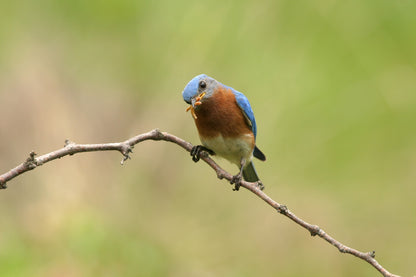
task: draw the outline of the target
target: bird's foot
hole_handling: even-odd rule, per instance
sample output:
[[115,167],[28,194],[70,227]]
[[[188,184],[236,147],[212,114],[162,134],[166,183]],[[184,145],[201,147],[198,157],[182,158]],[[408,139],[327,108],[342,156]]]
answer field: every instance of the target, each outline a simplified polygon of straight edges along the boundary
[[263,190],[264,190],[265,187],[261,181],[260,180],[256,182],[256,185],[258,189]]
[[211,150],[201,145],[195,145],[197,146],[193,146],[190,152],[191,157],[192,155],[192,159],[194,162],[198,162],[199,161],[201,156],[201,152],[204,151],[211,155],[215,155],[215,153]]
[[239,189],[241,185],[242,178],[242,174],[239,173],[239,174],[233,176],[230,182],[230,183],[235,185],[233,189],[233,191],[239,191]]

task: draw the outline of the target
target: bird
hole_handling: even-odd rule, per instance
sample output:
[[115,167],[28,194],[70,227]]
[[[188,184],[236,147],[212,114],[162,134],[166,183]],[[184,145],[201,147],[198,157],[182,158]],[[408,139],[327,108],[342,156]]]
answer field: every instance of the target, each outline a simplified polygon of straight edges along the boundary
[[190,152],[193,160],[196,162],[200,159],[201,152],[204,151],[211,155],[216,155],[226,159],[239,167],[239,172],[230,180],[231,184],[235,184],[234,190],[239,190],[242,178],[248,182],[256,182],[260,189],[264,187],[258,176],[252,160],[255,157],[262,161],[266,161],[266,157],[263,153],[256,145],[257,126],[251,106],[246,96],[233,88],[225,85],[210,77],[205,74],[200,74],[192,79],[185,87],[182,93],[183,99],[189,105],[186,111],[190,111],[195,122],[202,145],[195,145]]

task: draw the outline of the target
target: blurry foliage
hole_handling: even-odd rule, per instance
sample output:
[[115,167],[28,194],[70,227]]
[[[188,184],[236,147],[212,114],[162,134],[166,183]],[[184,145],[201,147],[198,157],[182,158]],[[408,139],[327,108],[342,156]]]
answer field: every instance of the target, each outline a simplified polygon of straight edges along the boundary
[[[80,142],[118,141],[153,128],[159,128],[198,144],[196,129],[181,97],[181,90],[194,75],[205,73],[245,93],[251,101],[258,124],[258,145],[267,155],[267,163],[255,162],[269,195],[312,223],[316,223],[342,242],[364,251],[375,250],[379,261],[391,271],[406,276],[414,275],[415,246],[416,114],[416,2],[408,0],[390,1],[329,1],[138,1],[128,0],[84,1],[20,0],[0,2],[0,167],[3,172],[22,161],[32,149],[41,154],[61,147],[65,138]],[[134,148],[133,159],[122,167],[117,163],[122,157],[114,153],[81,154],[49,164],[12,181],[7,191],[1,191],[0,276],[355,276],[378,276],[377,272],[361,261],[343,256],[320,240],[314,239],[244,191],[235,194],[203,164],[195,165],[183,151],[167,143],[147,142]],[[218,161],[233,173],[237,169],[224,161]]]

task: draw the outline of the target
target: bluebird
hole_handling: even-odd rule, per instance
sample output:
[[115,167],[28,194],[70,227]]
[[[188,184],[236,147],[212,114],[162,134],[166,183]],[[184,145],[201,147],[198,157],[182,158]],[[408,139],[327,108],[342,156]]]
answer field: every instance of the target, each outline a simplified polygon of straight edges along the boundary
[[205,151],[212,155],[217,155],[224,158],[237,165],[240,170],[238,174],[233,176],[231,183],[236,185],[234,190],[238,190],[242,178],[249,182],[258,182],[260,188],[263,188],[252,161],[253,156],[265,162],[266,158],[255,144],[256,140],[257,128],[255,118],[249,102],[245,95],[232,88],[227,86],[204,74],[202,74],[193,78],[186,86],[182,93],[184,101],[190,105],[186,111],[190,110],[196,125],[202,145],[194,146],[191,151],[192,158],[196,163],[199,159],[201,151]]

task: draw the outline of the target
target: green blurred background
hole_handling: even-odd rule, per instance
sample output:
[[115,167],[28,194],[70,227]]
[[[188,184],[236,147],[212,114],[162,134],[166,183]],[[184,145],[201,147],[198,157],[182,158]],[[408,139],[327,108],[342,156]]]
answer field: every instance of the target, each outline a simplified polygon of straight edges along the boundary
[[[375,250],[379,262],[392,272],[406,276],[416,275],[416,200],[416,2],[411,0],[295,1],[169,1],[97,0],[88,1],[21,0],[0,2],[0,169],[3,173],[25,160],[31,150],[41,154],[62,147],[66,138],[79,143],[115,142],[157,127],[195,143],[199,142],[195,126],[181,95],[183,87],[195,75],[205,73],[245,93],[252,104],[258,124],[258,145],[267,156],[267,162],[256,165],[269,195],[309,222],[316,224],[342,242],[363,251]],[[204,163],[194,164],[187,153],[171,143],[145,142],[135,147],[131,160],[121,167],[121,154],[113,152],[81,154],[55,161],[11,181],[7,190],[0,192],[0,276],[382,276],[362,260],[342,254],[325,242],[310,235],[245,190],[235,193],[225,181],[220,181]],[[238,169],[221,159],[222,166],[234,173]]]

